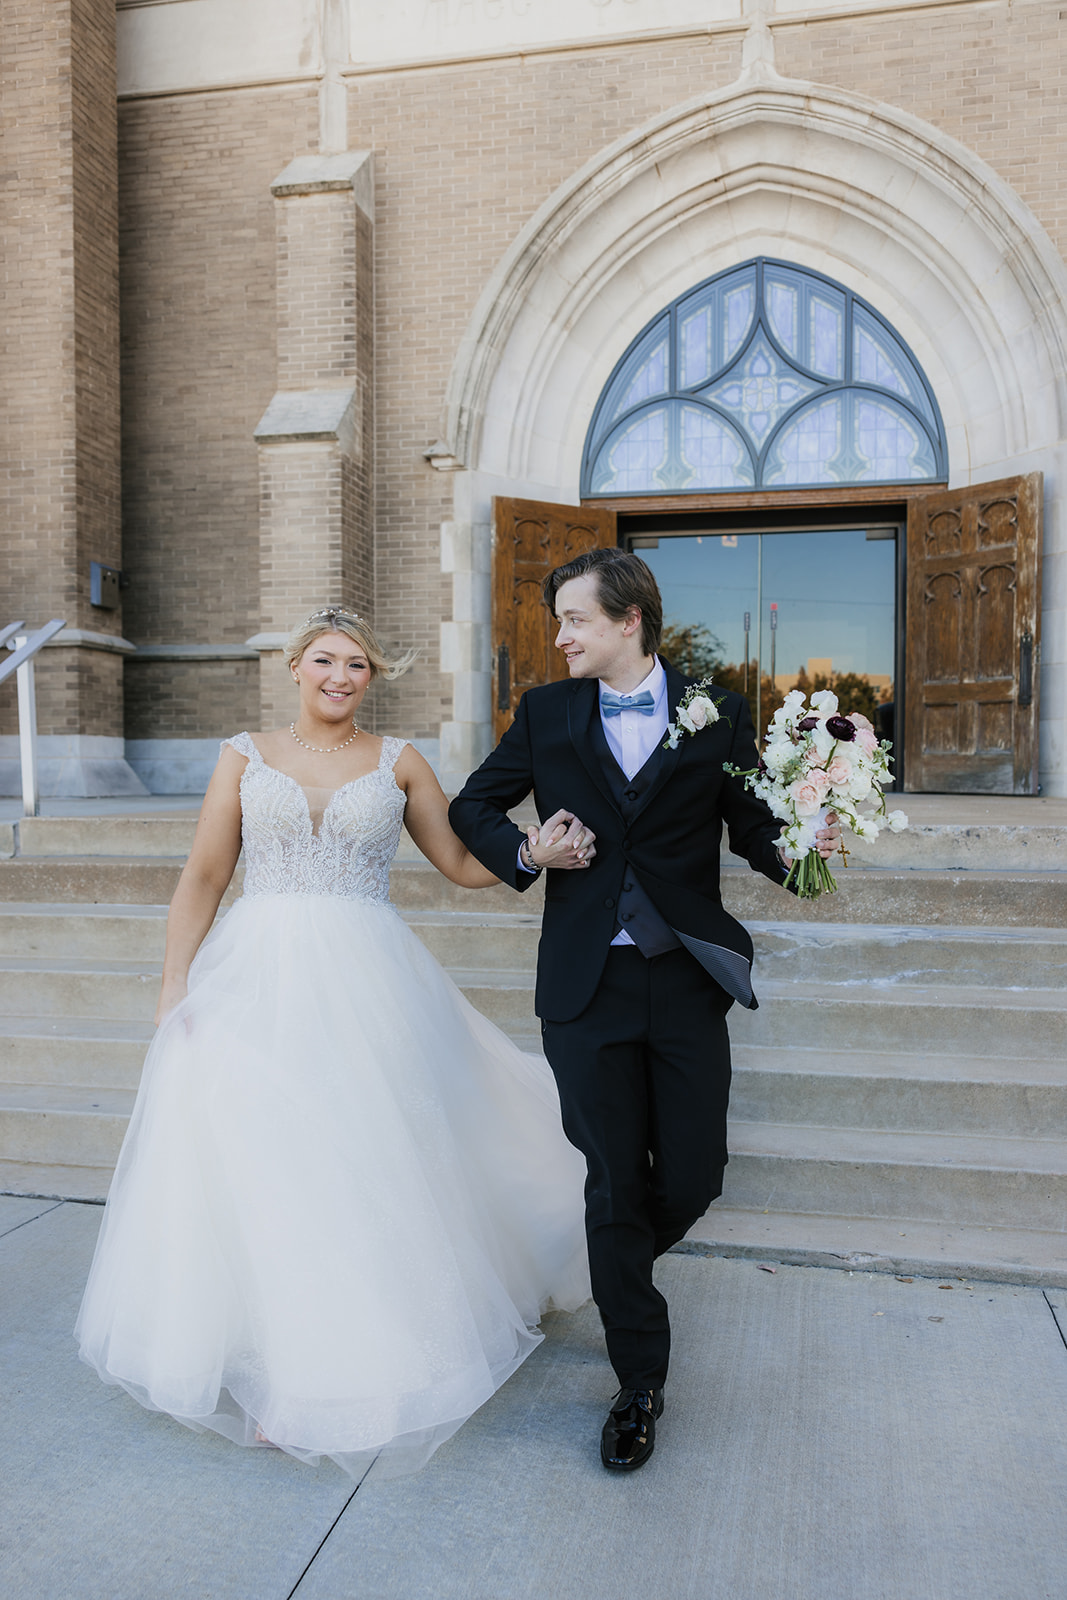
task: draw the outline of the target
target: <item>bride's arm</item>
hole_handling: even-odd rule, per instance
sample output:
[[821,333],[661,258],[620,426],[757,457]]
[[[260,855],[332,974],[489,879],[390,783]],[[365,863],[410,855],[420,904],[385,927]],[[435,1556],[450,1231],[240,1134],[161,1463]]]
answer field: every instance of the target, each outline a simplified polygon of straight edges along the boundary
[[411,744],[406,744],[394,768],[397,784],[406,793],[405,825],[416,846],[445,877],[460,886],[473,889],[492,886],[500,881],[469,852],[451,829],[448,821],[447,800],[431,767]]
[[236,867],[241,847],[241,816],[239,784],[247,760],[229,746],[223,752],[210,781],[200,814],[193,845],[169,907],[161,992],[155,1018],[156,1022],[186,995],[189,966],[211,926]]

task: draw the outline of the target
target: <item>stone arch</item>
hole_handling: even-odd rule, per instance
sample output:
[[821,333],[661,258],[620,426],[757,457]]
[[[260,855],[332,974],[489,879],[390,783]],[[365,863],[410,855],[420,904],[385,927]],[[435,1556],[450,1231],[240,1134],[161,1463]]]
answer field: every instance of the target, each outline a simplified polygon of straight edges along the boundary
[[[455,519],[443,544],[446,567],[455,574],[455,611],[442,630],[442,668],[455,675],[454,721],[442,725],[441,770],[455,781],[482,757],[489,744],[491,676],[489,654],[489,505],[494,492],[577,503],[583,442],[593,409],[617,359],[640,328],[675,296],[720,270],[758,254],[786,258],[843,283],[877,308],[909,345],[935,390],[946,428],[950,481],[958,485],[1041,468],[1056,481],[1063,469],[1067,413],[1067,267],[1038,221],[1005,181],[963,145],[903,111],[830,87],[781,78],[758,61],[730,87],[672,109],[600,152],[549,198],[515,240],[486,284],[456,355],[447,393],[444,449],[455,474]],[[1067,636],[1064,612],[1050,615],[1047,602],[1042,686],[1043,750],[1067,750],[1067,700],[1056,639]],[[1046,494],[1046,595],[1066,589],[1067,533],[1057,499]],[[1055,756],[1055,772],[1043,758],[1045,793],[1067,792],[1067,762]]]
[[671,111],[600,153],[550,198],[523,230],[485,287],[454,363],[447,401],[447,441],[464,466],[519,482],[547,484],[573,496],[586,422],[614,362],[638,328],[679,292],[717,271],[756,253],[784,256],[849,284],[900,329],[933,381],[945,417],[954,482],[1047,447],[1062,438],[1067,391],[1067,270],[1042,228],[1006,183],[965,147],[904,112],[837,90],[773,77],[749,75],[730,88]]

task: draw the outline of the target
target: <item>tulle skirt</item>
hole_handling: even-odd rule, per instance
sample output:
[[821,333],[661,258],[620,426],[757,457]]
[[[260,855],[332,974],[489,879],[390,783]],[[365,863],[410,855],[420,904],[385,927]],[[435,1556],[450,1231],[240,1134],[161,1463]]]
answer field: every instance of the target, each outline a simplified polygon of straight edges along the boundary
[[379,1471],[413,1471],[499,1387],[539,1342],[538,1317],[547,1306],[575,1309],[590,1293],[583,1229],[584,1161],[563,1137],[555,1085],[544,1061],[522,1053],[470,1005],[390,905],[294,894],[239,900],[204,944],[193,965],[188,997],[165,1018],[148,1053],[140,1091],[114,1178],[76,1330],[83,1359],[146,1406],[246,1445],[264,1440],[304,1460],[328,1456],[356,1475],[380,1456]]

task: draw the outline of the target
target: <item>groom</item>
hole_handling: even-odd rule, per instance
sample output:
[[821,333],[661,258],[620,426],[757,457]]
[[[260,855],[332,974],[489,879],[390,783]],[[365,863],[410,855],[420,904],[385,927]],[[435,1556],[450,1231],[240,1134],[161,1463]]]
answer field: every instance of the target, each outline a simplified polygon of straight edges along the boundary
[[[557,1079],[566,1134],[587,1158],[586,1219],[592,1286],[619,1386],[602,1434],[602,1461],[615,1472],[640,1468],[652,1453],[668,1364],[670,1335],[666,1301],[653,1282],[653,1260],[682,1238],[722,1190],[730,1068],[726,1015],[733,1001],[755,1008],[750,982],[751,939],[720,904],[719,846],[725,820],[732,850],[779,885],[788,871],[774,844],[781,828],[765,805],[722,771],[725,760],[747,770],[757,763],[748,703],[736,692],[711,690],[719,718],[665,749],[669,724],[690,681],[657,656],[663,608],[654,576],[640,557],[617,549],[597,549],[558,568],[545,580],[545,601],[560,623],[556,644],[566,657],[571,680],[533,689],[522,698],[512,726],[452,804],[449,819],[468,849],[504,881],[523,891],[549,865],[535,999],[548,1060]],[[543,827],[524,837],[505,814],[532,790]],[[820,834],[820,852],[829,855],[839,834],[835,826]]]

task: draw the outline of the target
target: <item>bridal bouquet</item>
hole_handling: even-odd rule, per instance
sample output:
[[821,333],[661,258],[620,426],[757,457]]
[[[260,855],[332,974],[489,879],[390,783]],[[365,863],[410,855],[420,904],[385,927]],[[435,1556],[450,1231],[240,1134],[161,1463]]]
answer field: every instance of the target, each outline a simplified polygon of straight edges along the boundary
[[[792,690],[771,720],[759,766],[747,772],[727,763],[724,770],[745,780],[745,785],[762,798],[784,825],[777,846],[793,858],[785,886],[795,885],[798,897],[814,899],[838,885],[816,847],[816,836],[830,810],[860,839],[874,839],[886,827],[895,832],[907,827],[907,815],[900,809],[887,814],[883,791],[891,781],[889,740],[878,741],[871,722],[860,713],[839,714],[837,697],[829,690],[813,692],[809,710],[802,691]],[[847,854],[842,843],[841,853],[847,866]]]

